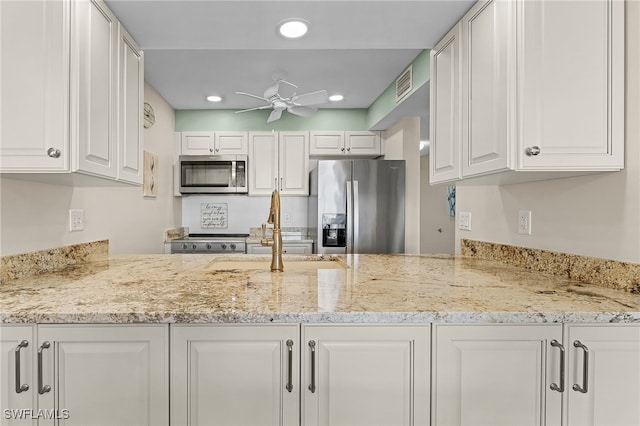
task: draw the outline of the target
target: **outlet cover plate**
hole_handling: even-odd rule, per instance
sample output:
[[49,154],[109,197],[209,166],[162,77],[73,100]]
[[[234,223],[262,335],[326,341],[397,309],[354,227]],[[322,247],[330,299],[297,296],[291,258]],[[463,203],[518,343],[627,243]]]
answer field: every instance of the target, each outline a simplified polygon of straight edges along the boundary
[[520,234],[531,235],[531,211],[525,210],[520,210],[518,213],[518,233]]
[[69,223],[70,231],[82,231],[84,228],[84,210],[80,209],[69,209]]

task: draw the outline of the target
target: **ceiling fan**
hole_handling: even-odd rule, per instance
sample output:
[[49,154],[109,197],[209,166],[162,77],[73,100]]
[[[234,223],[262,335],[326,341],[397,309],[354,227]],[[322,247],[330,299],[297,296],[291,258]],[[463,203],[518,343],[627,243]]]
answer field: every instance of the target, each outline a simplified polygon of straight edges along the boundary
[[266,109],[273,109],[267,120],[267,124],[281,118],[282,112],[285,110],[292,114],[304,117],[308,117],[318,110],[313,106],[328,102],[328,94],[326,90],[321,90],[299,95],[294,94],[290,97],[284,97],[279,93],[280,89],[280,83],[284,83],[297,89],[296,85],[285,80],[279,78],[275,79],[275,85],[269,87],[264,91],[264,96],[260,96],[244,92],[235,92],[238,94],[248,96],[268,102],[268,105],[261,106],[238,111],[235,113]]

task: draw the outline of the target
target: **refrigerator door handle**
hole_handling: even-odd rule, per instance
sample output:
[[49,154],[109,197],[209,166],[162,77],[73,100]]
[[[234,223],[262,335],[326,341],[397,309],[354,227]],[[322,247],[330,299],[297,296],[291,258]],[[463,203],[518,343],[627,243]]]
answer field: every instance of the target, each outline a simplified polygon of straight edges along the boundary
[[360,218],[359,209],[359,192],[358,181],[354,179],[353,184],[353,238],[352,253],[359,253],[359,216]]
[[346,225],[347,229],[347,243],[346,254],[353,253],[353,246],[354,242],[353,237],[354,236],[353,231],[353,209],[352,186],[352,181],[346,181],[346,193],[347,207],[346,205],[347,223]]

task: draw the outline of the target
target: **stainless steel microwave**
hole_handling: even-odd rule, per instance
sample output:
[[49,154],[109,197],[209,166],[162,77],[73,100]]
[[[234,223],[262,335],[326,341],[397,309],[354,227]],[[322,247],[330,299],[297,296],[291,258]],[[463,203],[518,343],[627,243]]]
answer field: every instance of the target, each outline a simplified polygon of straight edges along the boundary
[[179,156],[179,191],[183,194],[227,194],[232,193],[236,194],[248,192],[247,168],[247,155],[222,155],[218,156]]

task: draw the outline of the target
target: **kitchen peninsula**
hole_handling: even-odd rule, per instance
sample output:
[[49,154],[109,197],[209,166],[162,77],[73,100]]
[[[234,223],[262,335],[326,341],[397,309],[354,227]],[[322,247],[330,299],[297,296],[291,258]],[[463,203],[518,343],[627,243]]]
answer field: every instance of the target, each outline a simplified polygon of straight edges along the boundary
[[[412,255],[284,256],[284,273],[269,272],[269,255],[109,255],[100,241],[96,252],[77,257],[82,261],[33,276],[18,276],[20,258],[4,262],[0,296],[0,325],[3,373],[14,378],[14,356],[34,365],[15,378],[32,388],[17,395],[13,379],[6,382],[5,394],[17,396],[11,407],[41,406],[67,410],[82,424],[91,424],[96,414],[115,416],[126,401],[137,401],[126,413],[138,424],[259,424],[295,424],[331,424],[330,418],[353,424],[453,424],[451,419],[461,415],[495,422],[495,413],[521,421],[525,412],[530,424],[559,424],[565,405],[578,425],[595,405],[604,415],[601,425],[614,418],[637,424],[640,381],[640,297],[634,287],[626,290],[607,288],[469,256]],[[86,385],[86,366],[97,362],[98,391],[74,393]],[[28,381],[44,369],[43,383]],[[571,385],[584,386],[588,393],[571,390]],[[481,395],[486,404],[472,405]],[[54,391],[37,393],[49,384]],[[69,251],[61,257],[74,258]]]

